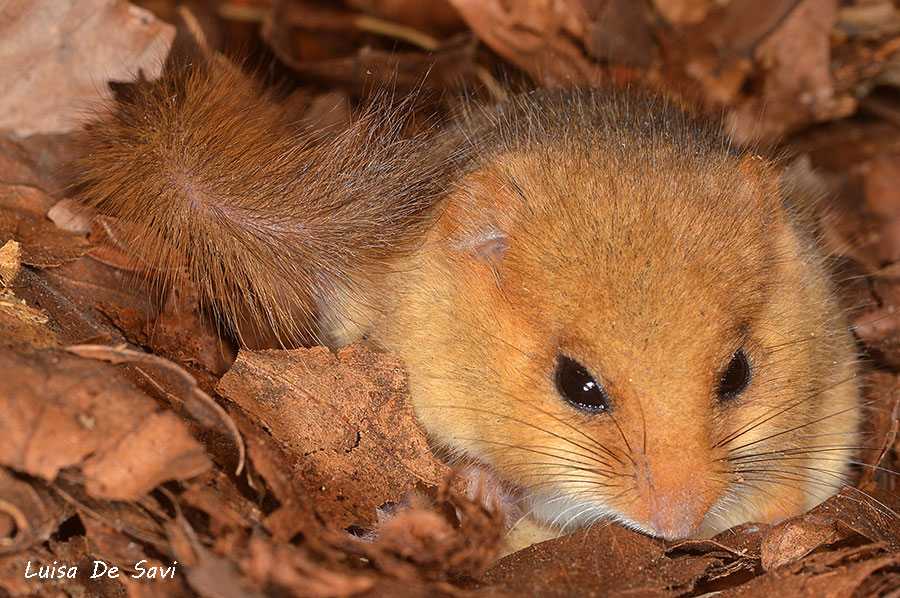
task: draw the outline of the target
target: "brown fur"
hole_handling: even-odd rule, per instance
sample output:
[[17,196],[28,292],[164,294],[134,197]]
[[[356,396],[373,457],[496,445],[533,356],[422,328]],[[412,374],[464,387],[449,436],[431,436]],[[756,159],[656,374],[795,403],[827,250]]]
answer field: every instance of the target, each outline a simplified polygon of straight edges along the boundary
[[362,281],[385,268],[389,262],[415,247],[433,216],[440,192],[438,169],[445,166],[435,158],[425,135],[405,140],[401,135],[402,113],[372,110],[361,115],[352,126],[327,142],[317,142],[305,131],[287,122],[281,110],[261,88],[237,69],[212,60],[199,59],[189,67],[170,67],[162,80],[137,88],[90,126],[84,141],[85,153],[76,166],[80,174],[83,201],[118,219],[122,234],[132,251],[160,267],[163,282],[181,267],[198,286],[206,305],[218,311],[237,333],[273,330],[281,341],[289,344],[316,334],[317,319],[331,320],[339,298],[354,299]]
[[[96,125],[88,135],[89,156],[83,163],[86,201],[127,222],[137,237],[163,246],[163,264],[187,263],[188,273],[234,325],[241,316],[269,323],[289,339],[310,323],[296,315],[329,310],[327,338],[347,340],[362,326],[378,344],[401,355],[408,367],[415,410],[436,443],[468,459],[485,462],[522,489],[535,516],[562,529],[609,516],[643,531],[670,538],[708,534],[747,520],[775,521],[807,509],[840,488],[859,438],[854,348],[817,248],[786,202],[777,166],[733,149],[701,124],[662,104],[600,91],[539,92],[469,115],[439,137],[400,139],[394,119],[370,114],[332,143],[314,147],[281,121],[276,108],[249,83],[206,67],[170,77]],[[612,406],[604,413],[586,413],[563,400],[553,384],[554,367],[561,354],[585,365],[607,391]],[[744,347],[754,374],[747,391],[727,403],[717,397],[718,380],[734,352]]]

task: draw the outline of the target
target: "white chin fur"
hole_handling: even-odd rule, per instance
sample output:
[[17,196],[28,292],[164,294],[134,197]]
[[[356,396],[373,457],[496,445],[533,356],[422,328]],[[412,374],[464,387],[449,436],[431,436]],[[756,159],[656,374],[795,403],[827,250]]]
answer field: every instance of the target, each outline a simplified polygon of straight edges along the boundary
[[530,513],[532,517],[562,532],[567,532],[594,524],[603,520],[613,521],[629,529],[649,535],[654,535],[650,530],[625,517],[604,505],[594,502],[575,499],[560,493],[536,493],[523,500],[523,513]]

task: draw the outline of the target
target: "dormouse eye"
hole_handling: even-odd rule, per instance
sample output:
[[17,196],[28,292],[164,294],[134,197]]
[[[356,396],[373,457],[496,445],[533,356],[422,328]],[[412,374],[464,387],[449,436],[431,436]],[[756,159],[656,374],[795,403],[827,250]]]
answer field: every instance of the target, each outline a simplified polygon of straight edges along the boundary
[[557,389],[562,397],[577,408],[593,412],[605,411],[610,408],[610,401],[602,387],[586,368],[576,361],[567,357],[560,357],[558,361],[554,376]]
[[750,364],[743,350],[739,349],[733,356],[722,375],[719,384],[718,395],[720,400],[729,400],[734,398],[743,392],[747,387],[752,376]]

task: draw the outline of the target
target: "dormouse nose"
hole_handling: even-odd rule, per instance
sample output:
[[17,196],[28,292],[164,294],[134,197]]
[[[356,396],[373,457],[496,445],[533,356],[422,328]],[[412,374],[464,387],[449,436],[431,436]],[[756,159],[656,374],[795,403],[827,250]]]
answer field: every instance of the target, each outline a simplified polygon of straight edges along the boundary
[[653,453],[638,456],[635,461],[635,488],[637,496],[635,519],[645,525],[655,534],[668,540],[684,539],[697,533],[706,514],[717,498],[711,490],[708,469],[697,457],[681,452],[662,454],[658,450]]

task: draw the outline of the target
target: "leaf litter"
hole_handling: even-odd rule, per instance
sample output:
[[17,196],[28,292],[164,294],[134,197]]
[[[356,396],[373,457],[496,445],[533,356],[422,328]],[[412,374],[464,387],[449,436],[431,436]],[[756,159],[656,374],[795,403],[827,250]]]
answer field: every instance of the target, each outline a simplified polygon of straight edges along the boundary
[[[667,543],[605,523],[520,550],[499,560],[506,524],[483,496],[468,496],[458,472],[434,458],[408,404],[406,378],[399,361],[356,344],[333,354],[323,348],[239,351],[197,304],[197,293],[188,286],[155,293],[144,266],[129,260],[110,227],[72,205],[64,173],[70,133],[84,122],[85,106],[108,98],[105,80],[156,76],[175,29],[127,2],[25,0],[0,6],[0,90],[0,250],[0,587],[6,595],[137,596],[681,596],[716,595],[883,596],[900,589],[900,510],[897,455],[900,281],[900,185],[895,184],[900,163],[900,7],[889,0],[785,0],[767,4],[702,0],[651,0],[641,7],[628,0],[553,0],[541,3],[500,0],[349,0],[331,5],[300,0],[222,0],[196,3],[209,38],[250,49],[264,47],[305,83],[288,100],[300,120],[327,133],[347,120],[346,105],[382,88],[420,92],[430,114],[449,114],[461,89],[489,99],[536,86],[616,84],[644,87],[719,115],[738,143],[773,144],[810,160],[809,176],[829,192],[820,204],[823,239],[831,255],[867,361],[868,438],[858,482],[809,512],[775,526],[744,524],[710,539]],[[89,571],[100,561],[129,573],[116,578],[25,578],[26,566],[57,561]],[[177,560],[177,575],[148,582],[133,577],[140,563],[160,573]],[[175,4],[161,0],[146,5],[172,21],[180,13]]]

